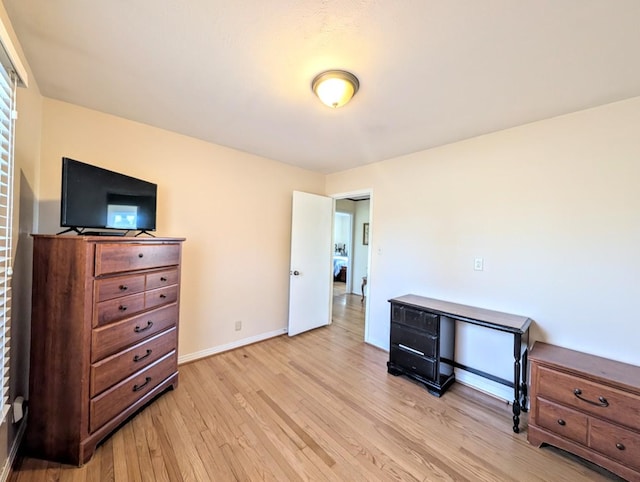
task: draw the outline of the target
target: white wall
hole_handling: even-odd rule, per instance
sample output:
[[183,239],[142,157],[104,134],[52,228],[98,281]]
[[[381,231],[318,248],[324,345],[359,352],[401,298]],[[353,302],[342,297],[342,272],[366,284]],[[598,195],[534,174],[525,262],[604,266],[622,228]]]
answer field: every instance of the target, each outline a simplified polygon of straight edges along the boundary
[[354,225],[353,262],[353,284],[352,291],[357,294],[361,294],[362,278],[368,274],[368,245],[363,245],[363,224],[369,222],[369,212],[370,200],[354,201],[355,207]]
[[[296,190],[322,194],[325,176],[274,161],[55,100],[44,99],[41,172],[39,196],[41,212],[38,233],[56,233],[59,229],[61,157],[66,156],[153,182],[158,184],[158,235],[184,237],[181,300],[181,317],[179,347],[181,360],[204,355],[271,334],[285,332],[288,316],[289,261],[292,192]],[[243,321],[241,331],[234,331],[235,320]]]
[[[389,319],[388,298],[411,293],[533,317],[532,337],[563,346],[639,365],[640,353],[636,307],[640,292],[640,98],[636,98],[515,128],[327,176],[327,193],[340,193],[373,187],[375,203],[372,213],[372,262],[370,268],[370,342],[388,349]],[[510,337],[477,329],[458,332],[458,361],[511,378]],[[484,257],[484,271],[473,271],[473,258]]]

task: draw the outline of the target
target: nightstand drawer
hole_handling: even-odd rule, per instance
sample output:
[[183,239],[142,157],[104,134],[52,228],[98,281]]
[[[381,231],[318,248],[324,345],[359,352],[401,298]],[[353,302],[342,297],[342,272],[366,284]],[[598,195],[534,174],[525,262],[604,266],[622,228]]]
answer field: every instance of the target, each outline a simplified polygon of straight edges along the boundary
[[640,431],[640,397],[622,391],[589,381],[580,377],[570,375],[544,367],[539,367],[539,380],[538,395],[548,399],[554,400],[599,417],[604,418]]
[[391,344],[396,345],[402,345],[418,352],[423,356],[435,358],[437,354],[438,339],[437,337],[424,332],[420,332],[407,326],[396,323],[391,323],[391,332],[390,336]]
[[173,328],[143,342],[91,365],[90,397],[93,397],[139,370],[151,364],[177,347],[177,328]]
[[588,417],[584,414],[556,404],[540,398],[537,398],[537,412],[535,416],[538,425],[548,429],[553,432],[586,446],[587,445]]
[[95,276],[111,273],[123,272],[167,266],[178,265],[180,261],[180,244],[113,244],[97,244],[95,255]]
[[614,459],[624,463],[640,471],[640,433],[630,431],[595,419],[591,419],[590,447]]

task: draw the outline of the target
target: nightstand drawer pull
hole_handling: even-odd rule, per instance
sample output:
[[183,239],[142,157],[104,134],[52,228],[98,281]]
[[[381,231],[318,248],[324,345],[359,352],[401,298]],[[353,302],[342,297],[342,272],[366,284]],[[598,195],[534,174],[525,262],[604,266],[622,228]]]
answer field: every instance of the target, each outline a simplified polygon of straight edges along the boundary
[[144,383],[140,385],[134,385],[133,390],[135,392],[139,391],[151,382],[151,377],[146,377]]
[[167,278],[166,277],[162,277],[161,276],[160,281],[165,282],[167,281]]
[[581,400],[593,405],[603,407],[607,407],[609,406],[609,402],[605,398],[601,396],[598,398],[598,402],[586,399],[581,396],[582,392],[580,389],[576,388],[573,392],[575,396]]
[[146,354],[141,356],[139,355],[135,355],[133,359],[134,362],[139,362],[145,359],[151,355],[152,354],[152,350],[151,349],[147,349],[146,352]]
[[566,424],[565,420],[561,419],[558,419],[557,422],[559,425],[563,426],[567,425]]
[[119,288],[121,291],[125,291],[128,290],[128,286],[126,285],[120,285]]
[[139,258],[143,258],[144,254],[143,253],[139,253],[138,256]]
[[620,450],[625,450],[625,446],[621,443],[616,443],[616,448]]
[[127,306],[125,305],[120,305],[119,308],[120,311],[125,311],[127,310]]
[[145,331],[149,329],[153,326],[153,322],[149,320],[147,323],[147,325],[141,328],[142,327],[137,326],[134,328],[134,332],[139,333]]
[[164,294],[160,294],[159,297],[162,299],[164,299],[168,297]]

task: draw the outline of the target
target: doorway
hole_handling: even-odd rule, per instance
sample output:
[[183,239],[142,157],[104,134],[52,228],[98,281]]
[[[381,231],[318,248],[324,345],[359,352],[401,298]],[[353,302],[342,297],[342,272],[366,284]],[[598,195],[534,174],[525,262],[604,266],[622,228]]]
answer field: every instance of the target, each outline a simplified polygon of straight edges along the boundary
[[334,235],[332,317],[332,323],[346,330],[359,339],[366,341],[366,336],[369,277],[369,265],[370,259],[368,239],[371,205],[371,193],[362,193],[335,197],[335,209],[333,231]]

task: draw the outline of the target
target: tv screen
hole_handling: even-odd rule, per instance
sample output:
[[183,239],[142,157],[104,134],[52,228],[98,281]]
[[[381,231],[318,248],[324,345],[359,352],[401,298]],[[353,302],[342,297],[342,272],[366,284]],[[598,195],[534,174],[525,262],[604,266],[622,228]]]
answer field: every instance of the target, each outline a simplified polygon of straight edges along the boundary
[[60,224],[80,233],[82,228],[127,230],[152,231],[156,230],[156,209],[157,185],[146,181],[64,157],[62,163],[61,215]]

